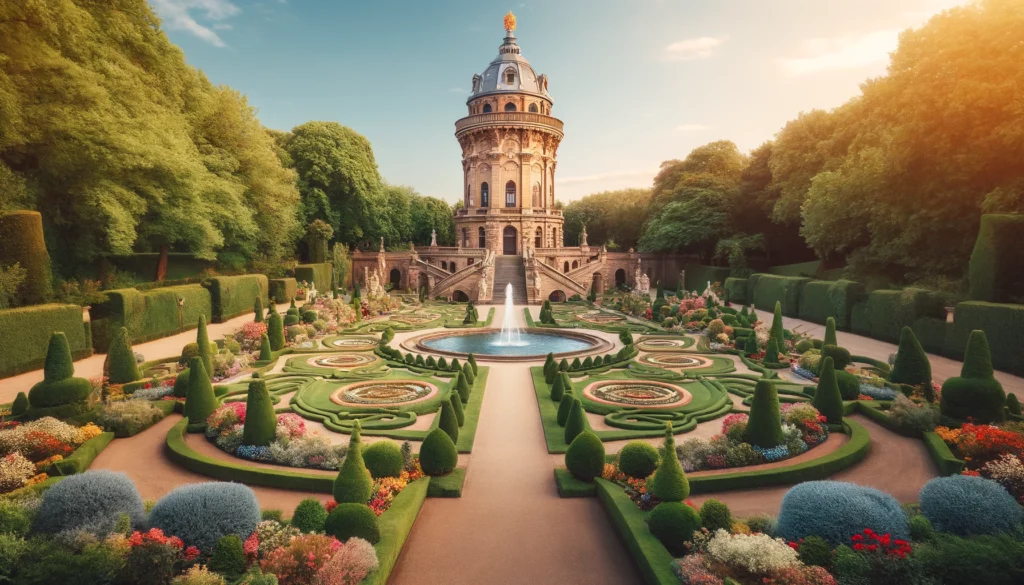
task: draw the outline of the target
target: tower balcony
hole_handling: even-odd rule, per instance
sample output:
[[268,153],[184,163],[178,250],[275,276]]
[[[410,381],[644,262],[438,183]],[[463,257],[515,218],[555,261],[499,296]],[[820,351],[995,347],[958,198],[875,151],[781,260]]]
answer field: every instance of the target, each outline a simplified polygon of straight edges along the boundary
[[559,209],[530,208],[506,207],[474,207],[469,209],[463,208],[456,211],[456,219],[464,218],[487,217],[518,216],[563,217],[563,212]]
[[524,128],[545,131],[557,135],[560,140],[563,136],[563,122],[557,118],[537,113],[515,111],[517,112],[495,112],[473,115],[458,120],[455,124],[457,138],[466,133],[481,128],[501,127],[510,128]]

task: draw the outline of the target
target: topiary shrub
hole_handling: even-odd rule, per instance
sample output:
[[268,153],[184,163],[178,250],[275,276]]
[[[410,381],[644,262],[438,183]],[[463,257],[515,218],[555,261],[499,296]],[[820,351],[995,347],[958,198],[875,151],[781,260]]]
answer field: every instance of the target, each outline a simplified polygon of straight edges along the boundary
[[449,397],[449,402],[450,402],[456,417],[457,422],[459,427],[462,427],[465,423],[465,413],[461,399],[458,393],[452,392]]
[[231,578],[237,578],[245,571],[246,561],[242,540],[236,534],[230,534],[220,538],[214,547],[208,566],[210,570],[220,573]]
[[476,362],[474,353],[470,353],[467,358],[468,363],[470,364],[473,369],[474,376],[479,374],[477,362]]
[[399,445],[392,440],[381,440],[367,446],[362,452],[364,463],[374,480],[386,477],[399,477],[403,468],[404,460]]
[[823,415],[827,418],[827,422],[833,424],[841,424],[843,415],[843,399],[836,378],[836,374],[831,356],[823,360],[820,370],[819,379],[811,404]]
[[210,551],[221,537],[231,534],[246,538],[252,533],[261,517],[259,504],[252,489],[242,484],[222,482],[208,482],[183,486],[173,490],[156,503],[149,515],[149,527],[161,528],[167,536],[179,536],[186,546],[193,545],[204,551]]
[[329,514],[325,522],[325,530],[326,534],[334,537],[343,542],[351,538],[361,538],[371,543],[377,543],[380,539],[378,520],[373,511],[365,504],[351,503],[341,503]]
[[243,429],[242,444],[247,445],[268,446],[276,439],[277,417],[265,380],[255,379],[249,382],[246,406],[246,415]]
[[1022,520],[1022,509],[1004,487],[994,481],[979,477],[956,475],[932,479],[921,490],[919,496],[921,512],[931,523],[935,530],[965,536],[984,534],[1011,533],[1019,528]]
[[751,330],[747,337],[743,347],[744,353],[749,357],[755,356],[760,351],[755,331]]
[[775,338],[773,337],[768,340],[766,345],[765,354],[763,360],[765,364],[779,364],[779,346]]
[[262,302],[260,297],[256,295],[254,303],[254,322],[260,323],[264,322],[264,311]]
[[702,526],[707,529],[712,533],[719,529],[731,531],[732,523],[732,518],[730,510],[727,505],[715,499],[708,499],[702,505],[699,512]]
[[568,361],[564,358],[559,362],[558,368],[558,372],[565,372],[569,370],[569,365]]
[[560,402],[564,393],[564,378],[560,375],[555,375],[551,386],[550,395],[551,401]]
[[339,503],[355,503],[364,504],[369,501],[372,494],[373,480],[364,463],[361,446],[361,425],[357,419],[353,425],[346,457],[335,479],[332,492],[335,500]]
[[[1006,408],[1009,413],[1015,415],[1020,416],[1022,412],[1021,406],[1019,400],[1016,395],[1011,393],[1007,395],[1006,404]],[[19,397],[23,397],[23,393],[19,393]],[[15,407],[17,407],[17,398],[15,402]],[[17,414],[17,412],[12,412],[13,414]]]
[[580,399],[574,398],[564,426],[564,440],[567,444],[571,444],[578,434],[589,429],[588,423],[582,403]]
[[778,348],[785,348],[785,334],[783,324],[781,301],[777,301],[774,308],[773,319],[770,331],[770,338],[775,340]]
[[311,324],[317,320],[319,316],[317,310],[307,310],[302,313],[302,320],[304,323]]
[[471,387],[475,382],[475,373],[471,363],[467,363],[462,366],[462,376],[466,379],[467,385]]
[[54,332],[50,339],[44,364],[44,379],[29,390],[28,398],[31,409],[36,409],[54,407],[85,402],[92,390],[92,386],[88,379],[74,377],[74,367],[70,347],[64,332]]
[[190,424],[203,424],[219,405],[201,358],[196,357],[191,360],[189,369],[188,384],[183,412],[184,416],[189,419]]
[[924,568],[925,577],[930,578],[931,582],[944,584],[1017,585],[1024,583],[1024,564],[1020,561],[1024,556],[1024,541],[1008,535],[988,536],[983,535],[965,538],[939,533],[927,545],[914,548],[913,556],[917,564]]
[[835,370],[836,381],[839,388],[841,397],[844,401],[849,400],[857,400],[860,394],[860,380],[855,375],[845,371]]
[[[970,334],[965,352],[965,356],[960,376],[947,379],[942,386],[941,411],[943,415],[960,420],[972,419],[976,423],[987,423],[1003,420],[1006,395],[1000,383],[994,378],[990,350],[985,333],[979,329]],[[35,404],[30,393],[30,401]]]
[[775,532],[776,536],[794,542],[809,536],[819,536],[833,546],[849,543],[851,536],[869,528],[880,534],[890,533],[892,539],[909,539],[909,528],[907,518],[898,501],[890,495],[875,489],[837,481],[811,481],[799,484],[790,489],[783,498]]
[[288,327],[293,326],[299,324],[301,318],[297,315],[289,314],[284,315],[283,322],[283,326]]
[[138,381],[141,377],[131,344],[127,327],[121,327],[116,332],[110,342],[106,359],[105,368],[110,384],[121,384]]
[[830,356],[833,360],[835,369],[840,371],[845,369],[851,362],[851,357],[850,352],[846,349],[838,346],[826,344],[822,347],[821,352],[822,360]]
[[439,428],[430,432],[421,445],[419,457],[420,463],[425,474],[432,476],[442,476],[451,473],[458,464],[458,453],[454,443],[448,434]]
[[813,348],[813,342],[809,339],[803,339],[797,343],[795,347],[795,351],[800,354],[805,353]]
[[641,479],[646,478],[658,468],[660,456],[656,448],[641,440],[629,441],[618,453],[618,469],[630,477]]
[[206,316],[201,314],[198,319],[197,334],[197,342],[199,355],[203,360],[203,365],[208,375],[212,375],[213,370],[213,355],[217,352],[211,346],[207,331]]
[[651,512],[647,522],[650,532],[675,556],[681,556],[686,554],[685,543],[692,540],[693,534],[701,528],[701,519],[697,511],[685,503],[673,501],[659,503]]
[[96,470],[70,476],[43,492],[43,499],[34,520],[33,531],[52,534],[64,532],[70,533],[84,531],[103,537],[114,532],[121,516],[126,514],[132,527],[140,527],[145,523],[146,517],[142,499],[130,478],[125,474],[102,470]]
[[930,387],[932,380],[930,363],[924,350],[910,327],[906,326],[901,329],[898,349],[893,367],[888,378],[890,382],[915,386]]
[[780,445],[783,441],[778,395],[775,385],[767,380],[759,380],[756,385],[751,402],[748,423],[744,435],[744,440],[752,445],[767,449]]
[[[12,404],[11,414],[14,416],[20,416],[25,413],[29,406],[29,402],[27,396],[24,392],[19,392]],[[1018,407],[1018,414],[1019,412],[1019,405]]]
[[591,481],[602,474],[605,461],[605,451],[602,441],[590,430],[585,430],[578,434],[569,446],[565,455],[565,463],[567,468],[575,478],[585,481]]
[[690,492],[689,483],[675,453],[676,453],[671,424],[666,422],[665,442],[662,450],[663,456],[657,469],[647,486],[651,493],[663,502],[681,502],[687,498]]
[[455,386],[462,402],[465,404],[469,402],[471,391],[469,384],[465,376],[460,373],[456,375]]
[[438,428],[446,432],[454,443],[458,443],[459,429],[458,421],[450,401],[442,401],[441,406]]
[[186,367],[185,369],[179,372],[175,379],[173,390],[174,397],[182,398],[186,398],[189,382],[189,369]]
[[258,360],[262,362],[268,362],[273,359],[271,343],[268,336],[265,332],[261,337],[261,345]]
[[442,357],[438,359],[437,364],[437,369],[444,371],[448,370],[449,368],[447,361],[445,357]]
[[295,509],[291,521],[291,525],[304,533],[317,532],[323,532],[328,513],[320,501],[315,498],[310,497],[302,500]]
[[830,345],[838,346],[836,330],[836,323],[834,317],[828,317],[826,320],[826,325],[824,337],[822,343],[823,346]]
[[833,548],[823,539],[816,536],[808,536],[799,543],[798,554],[800,561],[809,566],[830,567],[833,559]]
[[567,421],[573,405],[574,397],[573,393],[569,392],[564,393],[560,402],[556,418],[558,425],[564,427]]
[[930,521],[923,514],[916,514],[910,518],[909,523],[910,535],[913,542],[917,543],[921,543],[929,541],[934,537],[934,529]]
[[272,351],[279,351],[285,347],[285,343],[284,326],[282,318],[278,313],[274,312],[269,317],[267,321],[267,334],[270,344]]

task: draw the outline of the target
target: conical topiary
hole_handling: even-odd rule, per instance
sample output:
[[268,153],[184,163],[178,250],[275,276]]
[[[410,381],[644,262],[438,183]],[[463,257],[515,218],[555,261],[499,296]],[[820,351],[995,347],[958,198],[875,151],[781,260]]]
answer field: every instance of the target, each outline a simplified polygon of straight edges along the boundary
[[834,363],[831,357],[826,357],[823,361],[820,370],[819,379],[815,393],[811,403],[819,412],[827,418],[827,422],[833,424],[840,424],[843,416],[843,403],[835,374]]
[[108,379],[111,384],[122,384],[137,381],[142,377],[133,352],[127,327],[120,327],[114,335],[109,346],[106,362]]
[[260,379],[254,379],[249,384],[246,405],[246,415],[243,430],[242,445],[269,446],[276,437],[277,418],[272,400],[264,380]]
[[479,375],[478,365],[477,364],[474,353],[470,353],[467,358],[468,363],[472,366],[474,375]]
[[201,356],[191,358],[189,366],[188,384],[185,403],[183,409],[184,416],[188,418],[190,424],[203,424],[219,405],[214,393],[213,387],[207,374]]
[[467,362],[466,364],[463,364],[462,370],[462,374],[466,379],[468,385],[472,386],[475,382],[475,373],[471,364]]
[[767,344],[763,361],[767,364],[779,364],[779,351],[777,341],[775,337],[770,337]]
[[838,346],[836,331],[836,324],[833,317],[828,317],[826,321],[826,327],[822,345],[833,345]]
[[557,421],[558,425],[564,427],[568,419],[575,398],[572,392],[564,392],[560,402],[557,414]]
[[754,330],[751,330],[746,339],[744,346],[744,350],[748,356],[753,356],[759,353],[759,348],[756,333]]
[[[29,402],[27,396],[24,392],[19,392],[12,404],[11,413],[14,416],[20,416],[25,413],[29,406]],[[1019,413],[1019,405],[1018,407],[1018,415]]]
[[426,367],[432,369],[436,369],[437,367],[437,360],[433,357],[435,356],[428,356],[425,363]]
[[457,358],[453,358],[452,362],[450,362],[449,366],[449,370],[453,372],[461,372],[462,368]]
[[454,442],[458,442],[459,432],[459,424],[454,410],[450,401],[441,401],[441,407],[438,428],[444,430]]
[[589,429],[588,423],[582,403],[580,399],[574,397],[573,403],[566,421],[564,429],[564,439],[566,444],[571,444],[574,439],[582,432]]
[[563,376],[559,375],[555,377],[550,389],[550,397],[552,401],[561,401],[564,391],[564,380]]
[[564,372],[569,370],[569,365],[568,361],[564,358],[559,362],[559,366],[558,369],[560,372]]
[[778,348],[785,348],[785,340],[782,315],[781,302],[777,301],[775,306],[772,325],[770,332],[771,337],[775,339]]
[[561,375],[563,379],[563,391],[571,392],[575,389],[572,384],[571,379],[567,373],[562,373]]
[[367,504],[372,494],[373,484],[372,478],[364,463],[361,450],[361,425],[357,419],[353,425],[348,450],[346,456],[333,485],[333,495],[336,502],[340,503],[350,503]]
[[545,358],[544,369],[545,373],[549,367],[557,365],[552,352],[549,352]]
[[888,378],[890,382],[915,386],[931,386],[931,366],[926,354],[912,330],[909,326],[904,326],[901,330],[898,349],[893,367]]
[[578,371],[580,370],[582,366],[582,362],[580,361],[579,357],[575,357],[569,368],[570,371]]
[[270,341],[268,335],[265,333],[261,335],[261,344],[259,357],[259,361],[269,361],[273,359],[272,353],[272,349]]
[[545,383],[549,384],[553,384],[555,377],[559,374],[558,365],[553,363],[550,367],[545,366],[544,370]]
[[653,476],[647,483],[648,490],[655,496],[663,502],[681,502],[687,498],[690,492],[688,481],[677,457],[671,423],[666,423],[665,441],[663,446],[661,460]]
[[187,394],[189,382],[189,370],[187,367],[177,373],[173,388],[173,396],[180,398],[185,398]]
[[74,374],[73,360],[69,344],[65,335],[63,332],[54,332],[50,339],[44,364],[44,382],[56,382],[71,378]]
[[211,344],[207,332],[207,328],[205,315],[200,315],[197,330],[197,344],[199,348],[199,355],[203,361],[203,365],[207,374],[212,376],[213,371],[213,363],[212,358],[214,353],[211,348]]
[[460,373],[456,375],[456,385],[457,391],[461,399],[464,404],[468,403],[470,398],[471,390],[470,386],[465,376]]
[[440,357],[438,361],[437,362],[437,368],[440,370],[445,371],[449,370],[449,367],[447,361],[445,357]]
[[465,422],[465,413],[460,396],[453,391],[450,395],[449,400],[456,416],[456,419],[459,427],[463,426]]
[[426,367],[426,364],[423,355],[418,354],[415,358],[415,365],[418,367],[422,368]]
[[1015,394],[1011,393],[1007,395],[1006,404],[1007,411],[1011,414],[1019,416],[1023,413],[1021,407],[1019,400]]
[[[942,386],[942,398],[940,404],[942,414],[960,420],[971,419],[973,423],[984,424],[1003,420],[1005,416],[1004,406],[1006,402],[1006,395],[1000,383],[994,378],[990,349],[984,331],[974,330],[970,335],[965,352],[965,356],[960,376],[947,379]],[[30,395],[30,401],[35,402]]]
[[774,384],[767,380],[759,380],[756,385],[751,403],[748,422],[744,436],[744,440],[754,446],[766,449],[780,445],[783,441],[779,403],[777,390]]
[[596,477],[601,476],[605,462],[605,450],[603,444],[596,434],[588,430],[584,430],[574,439],[567,449],[565,456],[566,467],[573,476],[584,481],[592,481]]
[[421,446],[419,460],[424,473],[431,476],[442,476],[451,473],[458,464],[458,453],[454,443],[446,432],[437,427],[428,434]]
[[256,296],[254,303],[254,322],[260,323],[264,321],[264,315],[262,302],[260,296]]

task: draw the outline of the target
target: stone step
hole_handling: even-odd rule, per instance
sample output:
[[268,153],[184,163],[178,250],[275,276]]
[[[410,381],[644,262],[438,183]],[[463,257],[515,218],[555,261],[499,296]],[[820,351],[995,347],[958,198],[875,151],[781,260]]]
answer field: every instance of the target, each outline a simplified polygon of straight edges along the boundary
[[508,283],[512,283],[513,289],[513,302],[522,304],[527,302],[526,291],[525,270],[520,256],[497,256],[495,260],[494,281],[492,285],[492,302],[499,304],[506,302],[505,289]]

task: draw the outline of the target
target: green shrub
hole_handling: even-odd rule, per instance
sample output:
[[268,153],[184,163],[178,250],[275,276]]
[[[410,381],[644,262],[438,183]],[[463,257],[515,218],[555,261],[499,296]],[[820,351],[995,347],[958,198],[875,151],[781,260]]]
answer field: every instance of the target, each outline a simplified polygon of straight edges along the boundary
[[841,397],[844,401],[857,400],[860,395],[860,380],[855,375],[845,371],[836,370],[835,373],[836,381],[839,388]]
[[550,395],[551,401],[560,402],[564,393],[564,379],[562,375],[556,375],[551,386]]
[[748,422],[744,436],[744,440],[752,445],[767,449],[780,445],[783,441],[783,437],[781,425],[779,401],[776,386],[768,380],[759,380],[756,385],[751,402]]
[[760,350],[759,349],[758,343],[755,331],[751,330],[744,344],[743,350],[748,356],[752,356],[758,354]]
[[291,521],[291,525],[304,533],[319,532],[324,531],[325,522],[328,516],[328,513],[321,502],[315,498],[310,497],[302,500],[295,509]]
[[997,368],[1018,375],[1024,375],[1024,361],[1020,357],[1024,352],[1024,336],[1020,335],[1024,328],[1024,305],[1016,304],[1001,304],[973,301],[959,303],[956,307],[953,324],[949,328],[949,333],[944,341],[945,348],[944,353],[949,356],[960,357],[965,350],[972,330],[983,330],[990,344],[992,364]]
[[182,413],[189,419],[190,424],[205,424],[207,419],[219,405],[214,393],[210,380],[203,365],[203,359],[196,357],[190,361],[186,398]]
[[479,375],[478,366],[475,359],[475,355],[471,352],[468,356],[467,361],[472,367],[474,375]]
[[905,327],[901,330],[898,349],[893,367],[888,378],[893,383],[925,387],[931,385],[931,370],[930,363],[924,350],[910,327]]
[[909,524],[911,539],[913,542],[918,544],[930,541],[934,538],[935,531],[927,517],[921,514],[917,514],[909,517]]
[[329,263],[316,263],[297,265],[293,271],[295,280],[299,281],[303,281],[314,284],[318,291],[327,291],[331,288],[333,264]]
[[558,425],[564,427],[569,417],[575,398],[571,392],[566,392],[562,396],[557,413],[557,418],[556,418]]
[[127,328],[134,344],[179,333],[194,327],[201,315],[208,319],[212,313],[210,292],[197,283],[187,285],[166,287],[143,291],[134,288],[104,291],[107,297],[106,301],[93,306],[91,310],[94,345],[98,351],[106,350],[115,332],[122,326]]
[[456,375],[456,380],[455,382],[457,390],[463,404],[465,404],[469,402],[471,391],[469,384],[465,376],[460,373]]
[[809,339],[803,339],[796,344],[795,349],[796,353],[803,354],[812,349],[813,349],[813,342]]
[[205,371],[208,375],[212,376],[214,371],[212,358],[216,351],[213,347],[208,336],[205,316],[201,315],[198,320],[197,333],[197,337],[198,355],[202,360]]
[[766,347],[764,359],[763,360],[765,364],[779,364],[779,347],[777,341],[774,337],[770,337]]
[[317,320],[319,316],[317,311],[313,310],[307,310],[302,313],[302,320],[304,323],[311,324]]
[[726,300],[731,303],[745,305],[748,301],[747,290],[748,280],[744,278],[729,277],[725,279],[723,286]]
[[[1020,416],[1022,412],[1021,406],[1019,400],[1016,395],[1009,393],[1006,400],[1006,408],[1009,413],[1015,415]],[[19,392],[19,397],[23,397],[23,394]],[[17,399],[15,402],[15,406],[17,406]]]
[[[25,413],[29,406],[27,395],[23,392],[19,392],[12,404],[11,414],[14,416],[20,416]],[[1019,413],[1019,405],[1018,407],[1018,415]]]
[[601,476],[605,461],[605,451],[602,441],[590,430],[585,430],[578,434],[569,446],[565,455],[565,463],[567,468],[575,478],[585,481],[593,481],[594,477]]
[[582,432],[589,429],[588,423],[582,403],[579,398],[574,398],[564,429],[564,440],[566,444],[571,444],[574,439]]
[[264,322],[264,308],[261,300],[258,296],[255,298],[253,310],[254,314],[254,322],[260,323]]
[[442,401],[438,428],[442,429],[448,434],[452,441],[457,443],[459,435],[459,428],[458,421],[450,401]]
[[866,290],[863,284],[847,280],[836,281],[812,281],[805,284],[801,293],[799,318],[816,323],[825,323],[828,317],[832,317],[839,328],[845,330],[849,330],[851,326],[851,317],[854,305],[864,300],[867,296]]
[[708,499],[702,505],[699,512],[702,526],[713,533],[719,529],[731,531],[732,523],[732,518],[730,510],[727,505],[715,499]]
[[299,324],[300,320],[300,316],[289,314],[285,314],[283,321],[283,325],[286,327],[291,327]]
[[701,519],[697,511],[687,504],[676,501],[666,501],[659,504],[652,510],[648,519],[648,528],[653,535],[658,538],[673,556],[682,556],[687,552],[683,544],[693,539],[693,534],[701,528]]
[[364,463],[373,478],[378,479],[385,477],[398,477],[402,472],[404,461],[399,445],[392,440],[380,440],[369,445],[363,452]]
[[120,327],[114,336],[109,347],[106,361],[107,376],[111,384],[121,384],[138,381],[141,377],[126,327]]
[[127,515],[132,527],[141,527],[145,520],[145,513],[142,500],[133,482],[123,473],[99,470],[69,476],[46,491],[34,519],[32,531],[50,534],[83,531],[102,537],[113,533],[122,515]]
[[243,429],[242,445],[268,446],[276,439],[277,418],[272,400],[265,381],[261,379],[256,379],[249,382],[246,405],[246,416]]
[[421,446],[419,458],[421,466],[425,474],[432,476],[441,476],[449,474],[456,468],[458,461],[458,453],[454,443],[448,434],[440,428],[436,428],[428,434]]
[[960,420],[972,419],[977,423],[986,423],[1003,420],[1006,396],[1000,383],[994,378],[990,351],[984,331],[977,330],[972,333],[968,342],[960,377],[948,378],[942,385],[941,411],[943,415]]
[[210,292],[212,313],[211,318],[213,322],[220,323],[236,316],[242,315],[252,310],[253,298],[268,299],[268,280],[266,276],[261,274],[250,274],[235,276],[217,276],[206,280],[204,284]]
[[857,305],[851,317],[853,332],[890,342],[897,342],[903,326],[913,325],[918,319],[928,317],[944,318],[945,314],[943,297],[934,291],[917,288],[909,288],[902,290],[876,290],[870,293],[864,303],[860,317],[856,319]]
[[665,442],[662,451],[663,456],[657,469],[647,486],[651,493],[663,502],[681,502],[687,498],[690,492],[689,483],[675,453],[676,453],[671,424],[666,422]]
[[729,278],[730,272],[729,267],[706,266],[695,264],[688,264],[684,266],[685,274],[685,280],[683,284],[686,290],[699,292],[705,290],[708,283],[723,283]]
[[92,386],[88,379],[74,377],[74,367],[70,347],[64,332],[54,332],[51,336],[44,366],[44,379],[29,390],[28,397],[31,409],[63,406],[85,402],[92,390]]
[[12,309],[0,310],[0,363],[0,378],[40,368],[44,363],[51,336],[54,331],[64,331],[72,354],[76,358],[83,358],[92,354],[92,342],[88,334],[89,325],[83,323],[82,307],[76,305],[46,304]]
[[970,260],[969,269],[970,291],[970,299],[975,301],[1002,302],[1021,302],[1021,292],[1024,288],[1024,242],[1021,237],[1024,232],[1024,216],[1016,214],[987,214],[981,216],[979,232]]
[[641,440],[629,441],[618,453],[618,469],[630,477],[641,479],[649,477],[657,469],[660,459],[658,451],[651,445]]
[[444,371],[446,371],[449,369],[448,364],[446,358],[442,357],[438,359],[437,364],[437,369]]
[[1024,542],[1007,535],[963,538],[947,534],[936,534],[934,540],[926,545],[915,547],[914,558],[923,568],[925,575],[940,583],[949,584],[1019,585],[1024,582],[1024,563],[1020,563],[1024,555]]
[[456,392],[452,392],[449,397],[449,401],[455,414],[458,425],[461,428],[465,423],[465,413],[461,399],[461,398]]
[[576,356],[570,366],[569,372],[570,371],[578,371],[581,369],[582,365],[581,360],[577,357]]
[[258,360],[262,362],[267,362],[273,359],[271,344],[268,336],[265,332],[261,337],[260,353],[259,354]]
[[341,503],[328,515],[325,524],[326,535],[333,536],[343,543],[351,538],[361,538],[373,544],[380,542],[380,531],[377,517],[367,505],[359,503]]
[[471,387],[475,382],[475,373],[471,363],[467,363],[462,366],[461,374],[462,372],[462,377],[466,379],[467,388]]
[[822,359],[830,357],[833,359],[834,366],[836,370],[845,370],[847,366],[851,363],[851,357],[850,353],[847,349],[834,345],[824,344],[821,350]]
[[774,309],[772,325],[770,331],[770,338],[776,340],[777,346],[780,350],[785,347],[785,336],[782,313],[781,304],[777,302]]
[[432,356],[428,356],[426,359],[425,364],[427,368],[433,369],[437,369],[437,363],[436,359]]
[[95,423],[106,431],[112,432],[118,437],[130,437],[148,428],[165,417],[165,412],[149,401],[136,399],[111,402],[102,406],[95,418]]
[[568,361],[564,358],[559,362],[559,366],[558,368],[559,372],[567,372],[569,369],[569,365]]
[[230,534],[220,538],[214,548],[208,565],[208,569],[235,579],[245,571],[246,560],[241,539],[236,534]]
[[825,346],[838,346],[836,330],[836,323],[834,318],[830,317],[826,320],[826,327],[822,345]]
[[364,504],[369,501],[372,494],[373,480],[364,463],[361,447],[361,427],[358,420],[353,424],[348,451],[333,485],[333,497],[339,503],[353,503]]
[[817,566],[826,568],[831,567],[833,559],[833,553],[831,545],[821,537],[811,535],[805,538],[799,545],[798,553],[800,561],[809,566]]
[[31,305],[43,303],[50,297],[52,290],[52,277],[50,261],[44,238],[41,214],[36,211],[2,211],[0,215],[0,233],[5,234],[0,240],[0,266],[7,266],[17,263],[26,271],[26,276],[18,288],[16,297],[18,305]]
[[268,319],[268,325],[267,334],[270,344],[272,351],[279,351],[285,347],[284,327],[282,318],[278,313],[274,312]]
[[755,308],[766,311],[771,310],[777,304],[781,313],[787,316],[794,317],[799,317],[801,295],[804,288],[812,279],[801,277],[794,277],[765,274],[759,274],[756,282],[751,286],[748,278],[748,291],[752,291],[752,298]]
[[[0,499],[0,535],[9,534],[9,535],[22,536],[27,535],[30,529],[32,521],[32,514],[27,507],[12,499]],[[2,560],[2,555],[0,555],[0,560]]]
[[841,424],[843,414],[843,398],[837,382],[833,358],[825,357],[821,364],[818,383],[811,403],[819,412],[827,418],[827,422],[833,424]]

